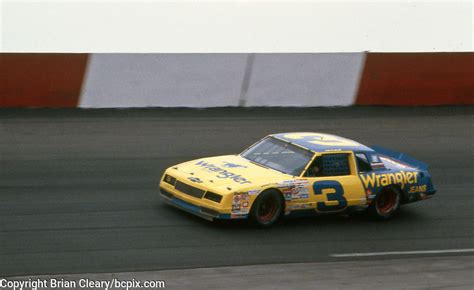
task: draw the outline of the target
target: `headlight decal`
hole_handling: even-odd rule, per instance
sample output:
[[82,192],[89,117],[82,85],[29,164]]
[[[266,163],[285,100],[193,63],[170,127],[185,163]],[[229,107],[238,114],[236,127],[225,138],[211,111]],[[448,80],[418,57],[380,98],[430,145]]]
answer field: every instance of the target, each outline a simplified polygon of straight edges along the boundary
[[207,191],[204,196],[204,198],[208,199],[215,202],[220,203],[222,199],[222,195],[217,194],[209,191]]
[[163,181],[174,186],[176,182],[176,178],[170,175],[166,174],[163,180],[165,180]]

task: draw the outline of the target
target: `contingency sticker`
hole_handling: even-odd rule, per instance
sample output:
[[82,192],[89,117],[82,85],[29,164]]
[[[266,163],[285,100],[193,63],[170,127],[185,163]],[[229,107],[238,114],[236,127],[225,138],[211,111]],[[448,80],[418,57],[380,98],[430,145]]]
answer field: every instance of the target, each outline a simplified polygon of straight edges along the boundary
[[300,199],[305,199],[309,198],[309,184],[308,180],[302,179],[295,179],[297,180],[292,180],[284,181],[276,187],[281,188],[286,200],[288,201]]
[[249,190],[248,193],[250,195],[256,195],[260,193],[260,190]]
[[249,194],[245,192],[246,193],[236,193],[233,195],[232,208],[232,214],[248,214],[250,209]]
[[303,203],[301,204],[300,203],[296,204],[288,205],[286,209],[289,211],[293,210],[297,210],[308,209],[312,208],[312,207],[311,203]]

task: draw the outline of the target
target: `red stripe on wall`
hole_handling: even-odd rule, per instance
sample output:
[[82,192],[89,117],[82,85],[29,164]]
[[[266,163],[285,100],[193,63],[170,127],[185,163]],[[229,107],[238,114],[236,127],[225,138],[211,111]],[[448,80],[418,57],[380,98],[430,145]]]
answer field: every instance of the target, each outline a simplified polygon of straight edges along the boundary
[[2,53],[0,57],[0,107],[75,107],[77,106],[88,58],[88,54],[46,54]]
[[401,106],[412,105],[474,104],[474,53],[368,53],[359,88],[356,104],[363,105],[396,105]]

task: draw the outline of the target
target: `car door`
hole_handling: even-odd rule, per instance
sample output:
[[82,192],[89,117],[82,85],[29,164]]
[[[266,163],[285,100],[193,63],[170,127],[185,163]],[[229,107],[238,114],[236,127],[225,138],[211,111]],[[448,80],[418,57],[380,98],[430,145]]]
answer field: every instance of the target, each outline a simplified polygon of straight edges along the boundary
[[365,205],[366,201],[365,191],[359,178],[357,172],[357,168],[353,152],[349,151],[345,152],[334,152],[322,153],[315,157],[311,165],[309,166],[305,175],[309,182],[310,191],[309,198],[317,212],[334,212],[341,211],[350,206]]

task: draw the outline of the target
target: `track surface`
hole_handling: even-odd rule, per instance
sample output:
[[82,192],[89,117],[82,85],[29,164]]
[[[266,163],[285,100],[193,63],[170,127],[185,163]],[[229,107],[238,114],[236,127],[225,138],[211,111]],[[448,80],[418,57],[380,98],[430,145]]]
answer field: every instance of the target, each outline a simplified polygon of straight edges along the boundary
[[[52,273],[111,272],[275,263],[333,261],[329,254],[339,253],[472,248],[474,243],[473,154],[473,107],[415,108],[360,108],[329,109],[216,109],[200,110],[178,109],[116,110],[0,110],[0,276]],[[377,144],[408,153],[430,164],[435,184],[439,190],[434,199],[405,206],[397,218],[385,223],[373,222],[363,215],[352,217],[334,216],[286,220],[269,230],[258,230],[240,222],[216,225],[166,206],[157,195],[157,181],[166,167],[190,159],[238,152],[268,133],[285,131],[321,131],[346,136],[367,144]]]

